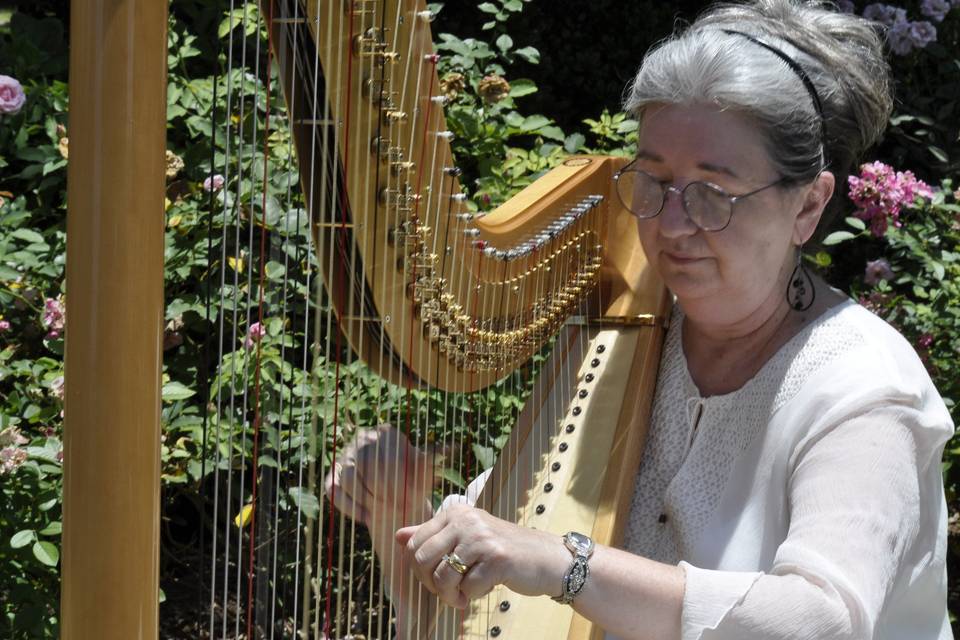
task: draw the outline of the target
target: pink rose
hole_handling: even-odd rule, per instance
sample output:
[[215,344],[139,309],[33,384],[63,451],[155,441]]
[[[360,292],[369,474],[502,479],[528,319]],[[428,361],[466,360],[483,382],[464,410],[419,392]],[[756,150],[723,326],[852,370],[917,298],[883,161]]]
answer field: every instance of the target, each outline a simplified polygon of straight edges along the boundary
[[869,223],[874,236],[882,237],[891,223],[896,227],[900,226],[899,216],[902,208],[914,207],[919,196],[927,200],[933,196],[933,189],[925,183],[917,179],[911,171],[899,172],[880,161],[861,165],[859,176],[848,176],[849,199],[857,206],[856,216]]
[[51,394],[57,399],[62,402],[64,401],[65,393],[64,376],[58,376],[51,381],[50,386]]
[[26,99],[25,94],[21,85],[16,79],[5,75],[0,75],[0,114],[12,115],[18,113],[24,105]]
[[30,441],[25,437],[24,437],[18,427],[10,426],[0,431],[0,446],[17,446],[26,444]]
[[204,179],[203,186],[204,190],[208,192],[216,192],[223,188],[226,179],[220,174],[215,174]]
[[266,330],[260,322],[256,322],[249,327],[247,335],[245,338],[244,343],[245,348],[252,349],[266,334]]
[[27,461],[28,456],[25,450],[14,447],[6,447],[0,450],[0,475],[10,474],[17,468]]
[[8,331],[11,327],[9,321],[4,320],[0,320],[0,333],[2,333]]
[[47,339],[55,339],[61,337],[65,327],[65,308],[61,299],[46,299],[44,306],[44,312],[42,322],[44,326],[48,331],[47,335]]

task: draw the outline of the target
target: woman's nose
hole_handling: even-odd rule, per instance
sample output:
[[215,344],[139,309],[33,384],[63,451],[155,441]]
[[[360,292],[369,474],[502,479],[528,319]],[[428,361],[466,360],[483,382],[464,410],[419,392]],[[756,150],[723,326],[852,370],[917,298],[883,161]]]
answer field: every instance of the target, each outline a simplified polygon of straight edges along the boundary
[[671,185],[664,192],[664,203],[660,215],[660,232],[665,237],[681,237],[695,234],[698,228],[690,219],[684,207],[682,189]]

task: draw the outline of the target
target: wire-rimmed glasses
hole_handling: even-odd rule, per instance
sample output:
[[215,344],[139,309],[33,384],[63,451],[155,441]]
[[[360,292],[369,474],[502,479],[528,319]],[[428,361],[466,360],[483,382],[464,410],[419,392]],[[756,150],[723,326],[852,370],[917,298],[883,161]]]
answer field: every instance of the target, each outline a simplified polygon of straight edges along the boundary
[[726,228],[731,220],[734,204],[739,201],[783,182],[783,178],[747,193],[738,195],[731,195],[717,185],[702,181],[693,181],[680,188],[660,181],[646,172],[628,166],[614,174],[613,178],[616,184],[616,190],[621,203],[639,219],[648,219],[656,217],[662,211],[668,193],[672,191],[679,196],[689,219],[700,229],[706,231],[720,231]]

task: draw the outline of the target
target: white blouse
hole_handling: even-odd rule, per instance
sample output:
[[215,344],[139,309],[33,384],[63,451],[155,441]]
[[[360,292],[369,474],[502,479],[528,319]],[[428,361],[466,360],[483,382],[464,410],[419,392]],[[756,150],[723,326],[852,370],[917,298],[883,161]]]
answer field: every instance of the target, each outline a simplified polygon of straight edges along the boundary
[[787,342],[742,389],[722,396],[702,397],[691,379],[681,345],[682,313],[676,313],[664,346],[649,436],[637,479],[624,546],[628,551],[685,568],[686,582],[682,616],[682,640],[810,639],[845,638],[916,640],[952,638],[946,606],[946,508],[940,469],[941,451],[954,430],[949,413],[914,350],[893,328],[854,302],[835,307]]

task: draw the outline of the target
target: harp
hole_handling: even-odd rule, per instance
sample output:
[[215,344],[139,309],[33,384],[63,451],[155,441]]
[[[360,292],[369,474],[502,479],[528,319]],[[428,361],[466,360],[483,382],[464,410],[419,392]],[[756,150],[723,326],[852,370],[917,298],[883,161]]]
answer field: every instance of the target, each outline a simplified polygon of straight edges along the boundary
[[[612,177],[622,160],[597,157],[571,157],[498,209],[481,218],[464,207],[443,115],[426,4],[420,0],[262,0],[260,7],[289,121],[328,320],[345,343],[321,358],[348,351],[400,390],[470,395],[493,384],[554,343],[480,496],[478,504],[498,516],[559,533],[572,529],[590,533],[600,543],[618,543],[643,443],[670,299],[637,246],[635,224],[613,195]],[[74,2],[72,15],[70,211],[68,257],[70,336],[67,346],[67,403],[62,614],[64,638],[157,638],[160,365],[162,326],[166,4],[117,0],[113,2]],[[331,578],[333,552],[349,548],[358,528],[326,510],[297,529],[296,604],[288,629],[271,616],[278,600],[274,588],[259,605],[253,601],[275,578],[261,572],[261,555],[280,535],[276,526],[232,533],[251,560],[249,572],[234,567],[238,601],[246,600],[244,612],[210,616],[210,637],[318,637],[389,634],[390,624],[358,632],[349,587],[353,572],[340,566]],[[603,632],[548,599],[523,598],[499,589],[465,613],[437,608],[418,638],[544,637],[597,638]],[[307,471],[316,489],[341,444],[334,430],[332,450],[316,452]],[[250,486],[254,514],[260,480],[254,455]],[[316,425],[322,440],[338,426],[337,415]],[[103,602],[111,602],[111,616],[98,615]]]

